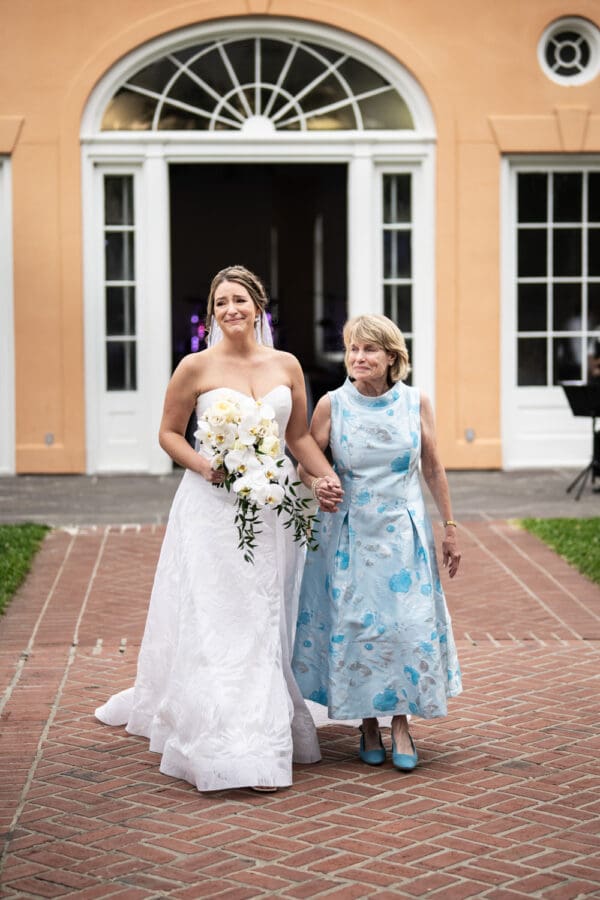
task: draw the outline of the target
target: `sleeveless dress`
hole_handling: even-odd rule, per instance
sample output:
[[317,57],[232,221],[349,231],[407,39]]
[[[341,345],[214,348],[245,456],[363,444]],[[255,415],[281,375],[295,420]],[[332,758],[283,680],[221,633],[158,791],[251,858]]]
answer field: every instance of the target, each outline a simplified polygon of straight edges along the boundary
[[[157,567],[134,687],[115,695],[96,711],[96,717],[108,725],[125,725],[128,732],[150,738],[150,750],[162,753],[161,772],[189,781],[202,791],[249,786],[286,786],[292,783],[292,762],[317,762],[320,757],[315,727],[293,677],[290,663],[304,553],[272,509],[262,510],[254,564],[247,563],[237,545],[233,492],[214,486],[197,473],[186,470],[174,499]],[[290,387],[279,385],[265,397],[275,411],[280,433],[284,436],[291,409]],[[198,416],[222,395],[235,395],[241,392],[223,388],[206,392],[197,399]],[[292,464],[286,459],[289,474],[294,475]]]
[[380,397],[365,397],[347,380],[342,387],[330,393],[331,407],[330,449],[345,493],[338,513],[319,515],[318,550],[307,555],[301,591],[293,663],[294,674],[305,698],[328,707],[329,718],[341,720],[408,714],[429,718],[447,715],[447,698],[461,693],[461,676],[448,612],[438,572],[433,534],[419,482],[420,443],[420,392],[400,382]]

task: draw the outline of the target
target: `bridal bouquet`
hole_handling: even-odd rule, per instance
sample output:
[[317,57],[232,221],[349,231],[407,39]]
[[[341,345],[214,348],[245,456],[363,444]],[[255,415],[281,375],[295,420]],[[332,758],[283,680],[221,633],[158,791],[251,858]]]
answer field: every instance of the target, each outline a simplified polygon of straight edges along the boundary
[[194,435],[199,444],[198,452],[209,459],[214,469],[223,468],[226,477],[220,486],[236,494],[236,512],[235,523],[238,530],[239,545],[247,562],[254,562],[255,537],[260,531],[260,510],[268,506],[278,514],[286,515],[285,528],[293,527],[295,540],[316,550],[312,529],[314,517],[306,512],[311,501],[299,497],[296,490],[300,482],[291,482],[287,475],[281,480],[283,462],[278,426],[273,408],[267,403],[244,397],[224,396],[210,406],[198,420],[198,427]]

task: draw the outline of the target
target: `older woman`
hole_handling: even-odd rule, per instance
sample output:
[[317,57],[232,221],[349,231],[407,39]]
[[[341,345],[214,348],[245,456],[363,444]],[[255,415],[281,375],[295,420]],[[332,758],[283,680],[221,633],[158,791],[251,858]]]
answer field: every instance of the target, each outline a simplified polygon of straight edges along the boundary
[[432,407],[425,394],[401,382],[410,371],[405,339],[395,324],[384,316],[369,315],[349,320],[344,329],[348,379],[340,388],[322,397],[315,410],[310,431],[322,450],[329,446],[344,490],[343,501],[331,479],[303,472],[323,510],[335,510],[331,516],[320,516],[318,552],[308,554],[301,591],[293,668],[304,697],[328,707],[329,718],[344,720],[362,718],[359,756],[366,764],[381,765],[386,758],[377,716],[392,716],[392,761],[399,770],[410,771],[419,759],[408,726],[408,714],[429,718],[447,715],[447,698],[461,692],[461,677],[450,622],[438,570],[433,535],[419,482],[419,465],[439,511],[443,527],[442,560],[452,578],[458,570],[460,558],[446,475],[437,453]]

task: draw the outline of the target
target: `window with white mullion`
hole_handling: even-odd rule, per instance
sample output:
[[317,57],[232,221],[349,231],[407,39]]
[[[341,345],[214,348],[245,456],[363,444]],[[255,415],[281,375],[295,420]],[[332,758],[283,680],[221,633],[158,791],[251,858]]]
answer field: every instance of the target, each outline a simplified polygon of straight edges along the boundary
[[106,391],[137,391],[137,327],[136,318],[137,290],[135,244],[136,233],[134,203],[134,185],[133,174],[104,174],[104,252],[105,352]]
[[414,130],[414,121],[405,100],[388,80],[365,63],[344,52],[314,42],[284,37],[264,37],[255,35],[191,45],[168,53],[130,75],[120,85],[106,108],[102,126],[102,131],[177,131],[252,130],[259,120],[274,130],[294,131],[319,130]]
[[517,280],[517,385],[522,386],[553,386],[569,380],[585,381],[597,374],[596,357],[600,357],[600,201],[600,167],[583,165],[577,168],[552,166],[517,171]]
[[412,176],[410,172],[383,172],[382,178],[382,285],[384,314],[396,322],[404,334],[411,357],[413,348],[413,257]]

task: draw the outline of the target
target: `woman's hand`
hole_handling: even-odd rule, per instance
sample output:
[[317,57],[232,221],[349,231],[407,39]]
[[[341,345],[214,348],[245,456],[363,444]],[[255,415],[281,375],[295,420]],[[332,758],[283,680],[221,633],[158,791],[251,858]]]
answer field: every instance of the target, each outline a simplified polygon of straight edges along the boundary
[[453,526],[447,526],[442,545],[442,551],[443,567],[448,568],[450,578],[453,578],[457,573],[460,564],[461,556],[458,547],[456,536],[456,528]]
[[332,476],[325,476],[319,480],[315,486],[315,496],[319,504],[320,509],[325,512],[337,512],[339,508],[339,504],[343,497],[343,490],[339,478]]
[[214,469],[208,459],[199,454],[198,455],[198,461],[196,471],[207,481],[212,484],[219,485],[223,483],[226,474],[223,468]]

